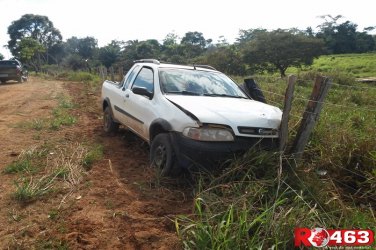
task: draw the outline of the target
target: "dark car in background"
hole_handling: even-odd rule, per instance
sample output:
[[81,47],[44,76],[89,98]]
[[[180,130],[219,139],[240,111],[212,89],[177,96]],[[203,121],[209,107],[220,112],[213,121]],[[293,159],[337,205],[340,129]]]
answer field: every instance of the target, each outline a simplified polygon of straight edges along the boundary
[[28,77],[28,71],[24,67],[21,62],[15,59],[11,59],[13,60],[1,60],[0,63],[0,79],[1,83],[5,83],[7,81],[12,80],[17,81],[21,83],[22,82],[27,81]]

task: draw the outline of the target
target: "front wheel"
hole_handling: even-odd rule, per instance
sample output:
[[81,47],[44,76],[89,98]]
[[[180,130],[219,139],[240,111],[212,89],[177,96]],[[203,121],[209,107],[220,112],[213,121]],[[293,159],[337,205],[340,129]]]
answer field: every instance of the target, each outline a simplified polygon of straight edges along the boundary
[[105,132],[108,133],[113,133],[117,131],[119,127],[119,123],[116,123],[113,119],[111,109],[109,106],[107,106],[104,111],[103,118],[103,127]]
[[175,153],[170,140],[169,134],[165,133],[161,133],[156,136],[153,140],[151,144],[150,153],[150,158],[152,166],[156,167],[160,172],[160,176],[170,176],[176,174],[177,170]]

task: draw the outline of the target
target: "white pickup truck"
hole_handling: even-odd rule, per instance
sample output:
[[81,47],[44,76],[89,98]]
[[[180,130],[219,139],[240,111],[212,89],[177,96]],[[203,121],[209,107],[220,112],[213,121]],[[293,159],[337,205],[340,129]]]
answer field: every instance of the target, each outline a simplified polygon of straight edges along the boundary
[[136,61],[120,83],[105,81],[102,87],[102,106],[104,114],[104,130],[108,133],[116,132],[120,123],[150,144],[150,159],[152,164],[161,169],[161,175],[170,175],[180,168],[194,165],[207,166],[230,157],[239,152],[244,152],[255,145],[265,148],[276,148],[278,144],[278,130],[280,125],[282,114],[280,109],[252,99],[235,83],[229,77],[209,66],[202,65],[186,66],[161,63],[153,58]]

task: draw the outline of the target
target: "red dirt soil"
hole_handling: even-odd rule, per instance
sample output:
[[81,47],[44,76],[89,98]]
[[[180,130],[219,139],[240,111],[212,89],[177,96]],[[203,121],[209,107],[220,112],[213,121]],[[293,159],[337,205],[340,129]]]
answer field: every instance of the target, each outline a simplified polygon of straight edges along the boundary
[[[61,246],[70,249],[182,249],[181,244],[175,232],[174,219],[177,215],[192,213],[192,188],[182,180],[170,179],[161,179],[149,165],[149,146],[123,128],[115,135],[110,136],[102,133],[102,113],[98,87],[96,91],[87,84],[45,80],[32,76],[28,82],[20,84],[16,83],[0,84],[0,245],[0,249],[54,249]],[[76,145],[82,143],[86,145],[95,144],[103,145],[104,157],[93,164],[90,170],[85,171],[84,180],[70,193],[64,190],[44,197],[28,204],[20,204],[14,197],[15,187],[14,183],[23,174],[6,174],[2,171],[7,165],[15,161],[22,151],[45,144],[62,145]],[[72,126],[65,126],[56,131],[46,128],[40,131],[21,125],[36,119],[46,119],[51,116],[53,108],[58,105],[57,97],[61,95],[69,96],[77,106],[70,111],[77,119],[77,123]]]

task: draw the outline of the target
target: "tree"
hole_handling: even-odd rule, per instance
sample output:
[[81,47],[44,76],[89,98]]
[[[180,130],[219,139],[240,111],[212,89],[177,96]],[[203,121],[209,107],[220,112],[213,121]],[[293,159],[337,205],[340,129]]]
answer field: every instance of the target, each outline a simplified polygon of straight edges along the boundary
[[19,52],[19,59],[24,62],[29,64],[33,66],[34,70],[38,71],[40,66],[40,58],[41,54],[45,52],[45,47],[41,45],[38,41],[30,37],[26,37],[17,43],[17,45],[20,51]]
[[82,59],[86,60],[87,59],[91,59],[94,57],[97,47],[97,40],[93,37],[78,38],[74,36],[66,40],[65,47],[65,49],[67,53],[71,54],[75,54],[79,55]]
[[194,31],[196,32],[187,32],[180,42],[183,44],[188,44],[201,47],[201,48],[205,48],[206,46],[212,42],[212,40],[210,39],[206,40],[201,32]]
[[177,45],[178,35],[174,33],[168,33],[163,41],[163,46],[172,46]]
[[108,68],[109,67],[114,63],[117,61],[120,56],[121,52],[121,48],[122,42],[121,42],[114,40],[110,42],[111,43],[99,49],[99,51],[98,58],[103,65]]
[[267,31],[268,30],[259,28],[260,29],[256,29],[240,30],[239,32],[239,36],[240,37],[236,38],[237,43],[241,45],[246,43],[254,39],[258,35],[256,34],[267,32]]
[[162,60],[174,63],[183,64],[186,62],[186,58],[184,56],[184,46],[178,43],[179,37],[174,33],[170,33],[166,35],[166,36],[161,47],[161,60]]
[[300,67],[303,65],[309,65],[313,63],[313,59],[322,54],[324,45],[321,39],[309,37],[303,34],[293,34],[289,31],[279,29],[269,32],[258,32],[253,39],[244,45],[243,50],[243,61],[249,65],[251,70],[256,71],[264,71],[264,70],[272,72],[278,70],[281,76],[284,77],[286,69],[291,66]]
[[0,53],[0,60],[4,60],[4,56]]
[[316,35],[317,38],[323,39],[327,48],[328,52],[332,54],[353,53],[359,53],[371,51],[375,49],[375,43],[372,38],[373,37],[366,32],[372,31],[374,27],[369,27],[365,28],[363,32],[357,32],[357,26],[355,23],[348,21],[342,23],[338,23],[339,18],[340,19],[344,17],[340,15],[333,17],[330,15],[325,15],[320,17],[326,21],[324,23],[318,26],[320,30]]
[[136,59],[155,58],[159,58],[160,52],[160,48],[161,46],[157,40],[153,39],[148,39],[150,40],[143,41],[139,43],[136,47]]
[[347,21],[341,24],[340,24],[336,27],[336,31],[334,35],[335,43],[333,49],[333,54],[351,53],[355,52],[356,48],[356,41],[357,31],[356,33],[357,26],[356,24],[349,22],[351,21]]
[[97,40],[93,37],[84,37],[86,38],[79,39],[78,48],[78,54],[84,59],[92,59],[95,55],[97,48]]
[[206,40],[201,32],[200,32],[194,31],[196,32],[187,32],[183,38],[182,37],[181,43],[183,50],[184,55],[188,58],[192,58],[196,57],[200,55],[204,52],[208,45],[210,45],[212,41],[212,39],[208,39]]
[[30,37],[26,37],[28,38],[24,38],[20,41],[17,44],[20,50],[19,54],[21,60],[27,62],[33,59],[37,54],[45,52],[45,47],[41,45],[38,41]]
[[45,58],[48,62],[49,55],[48,54],[50,48],[57,44],[61,43],[62,37],[59,30],[56,29],[51,21],[45,16],[29,14],[24,14],[21,18],[17,20],[12,22],[8,28],[8,32],[10,39],[8,42],[8,48],[15,57],[19,57],[19,55],[21,48],[19,47],[21,39],[28,38],[32,38],[45,48]]
[[77,54],[70,54],[66,56],[63,61],[63,65],[75,71],[80,70],[87,69],[88,67],[87,61],[83,60],[84,59]]
[[212,50],[207,52],[202,58],[202,63],[210,65],[214,67],[218,70],[225,73],[233,75],[245,75],[245,66],[243,62],[242,63],[242,58],[239,49],[234,45],[230,45],[226,46],[222,45],[222,46],[216,48]]

